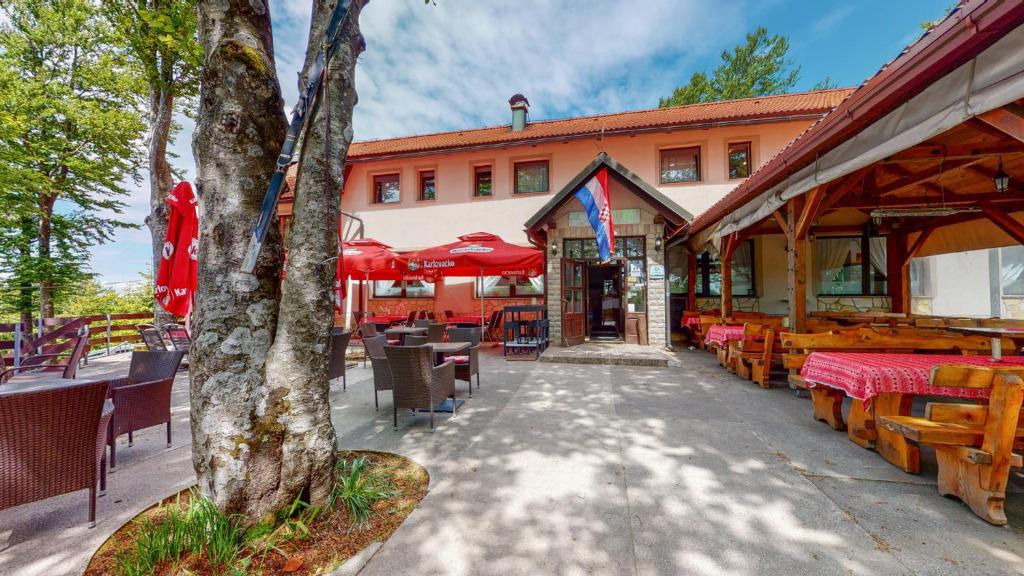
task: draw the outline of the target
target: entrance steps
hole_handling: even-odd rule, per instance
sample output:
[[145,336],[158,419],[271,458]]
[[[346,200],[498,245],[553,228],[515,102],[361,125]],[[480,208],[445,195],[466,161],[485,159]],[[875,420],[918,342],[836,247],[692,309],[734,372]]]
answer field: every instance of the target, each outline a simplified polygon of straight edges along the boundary
[[539,362],[581,364],[589,364],[654,367],[678,367],[680,364],[677,358],[669,352],[652,346],[643,346],[634,344],[616,343],[588,342],[579,345],[568,347],[549,347],[539,357]]

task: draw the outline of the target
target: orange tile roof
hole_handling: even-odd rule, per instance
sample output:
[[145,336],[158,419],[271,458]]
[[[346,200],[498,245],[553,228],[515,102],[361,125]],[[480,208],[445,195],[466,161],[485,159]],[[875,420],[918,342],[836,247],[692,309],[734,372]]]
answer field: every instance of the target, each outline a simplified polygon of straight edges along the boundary
[[789,116],[809,116],[826,114],[851,93],[853,89],[833,89],[827,90],[725,101],[573,118],[530,122],[523,131],[512,132],[509,125],[357,142],[351,145],[348,157],[352,160],[370,159],[376,157],[462,149],[483,146],[495,146],[578,137],[600,134],[630,133],[648,130],[679,128],[717,123],[780,119]]

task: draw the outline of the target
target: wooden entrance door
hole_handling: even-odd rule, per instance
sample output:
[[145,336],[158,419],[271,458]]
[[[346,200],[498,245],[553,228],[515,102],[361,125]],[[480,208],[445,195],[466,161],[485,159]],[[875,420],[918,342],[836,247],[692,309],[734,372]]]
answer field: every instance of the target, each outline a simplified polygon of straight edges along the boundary
[[584,296],[586,292],[586,262],[581,260],[562,258],[562,279],[561,286],[562,308],[562,338],[564,346],[571,346],[583,343],[585,339],[586,311]]

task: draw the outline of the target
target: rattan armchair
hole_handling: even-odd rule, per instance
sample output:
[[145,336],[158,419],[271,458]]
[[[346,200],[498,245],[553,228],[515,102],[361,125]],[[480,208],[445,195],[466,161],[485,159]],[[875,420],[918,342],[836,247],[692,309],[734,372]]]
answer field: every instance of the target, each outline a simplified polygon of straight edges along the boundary
[[428,330],[427,335],[428,342],[433,343],[439,343],[444,342],[447,327],[446,324],[440,323],[430,323],[427,327]]
[[414,335],[410,334],[405,337],[404,342],[404,346],[410,347],[423,346],[429,342],[428,336],[420,335]]
[[187,353],[190,350],[191,342],[190,336],[185,326],[176,324],[168,324],[163,326],[164,332],[168,340],[175,350],[183,351]]
[[137,324],[136,327],[146,346],[149,351],[163,351],[167,350],[167,345],[165,341],[158,330],[150,324]]
[[449,328],[448,335],[450,342],[467,342],[471,344],[467,354],[451,355],[447,359],[453,361],[455,368],[455,378],[467,382],[472,389],[472,376],[476,376],[478,391],[480,387],[479,360],[479,353],[481,346],[481,334],[479,328]]
[[347,390],[346,371],[346,358],[347,348],[352,336],[352,332],[339,329],[332,330],[331,341],[331,348],[329,364],[329,381],[341,377],[343,385],[343,391]]
[[89,526],[95,525],[97,486],[99,480],[100,496],[106,488],[104,457],[105,434],[114,407],[107,399],[108,383],[104,381],[71,383],[66,386],[4,393],[0,387],[0,510],[84,489],[89,489]]
[[414,326],[418,328],[428,328],[432,324],[431,320],[427,319],[415,319],[414,322]]
[[386,355],[384,349],[387,343],[386,336],[382,335],[378,335],[370,338],[364,338],[364,345],[373,370],[375,409],[379,409],[378,391],[392,391],[392,377],[387,356]]
[[123,434],[128,434],[129,446],[133,445],[133,432],[161,424],[166,425],[167,446],[170,447],[172,439],[170,405],[174,378],[185,354],[183,351],[152,351],[148,352],[133,352],[128,377],[111,381],[111,398],[116,408],[115,414],[111,420],[107,440],[110,452],[109,464],[112,471],[116,468],[116,451],[117,437]]
[[[364,358],[363,367],[365,368],[366,364],[366,360],[370,355],[365,343],[366,339],[375,337],[379,335],[375,324],[368,322],[364,322],[359,325],[359,331],[364,344]],[[393,340],[387,340],[385,343],[389,345],[397,345],[401,342],[397,339]],[[381,350],[380,355],[383,356],[383,351]]]
[[434,407],[449,397],[452,401],[452,413],[456,410],[453,362],[448,361],[438,366],[433,365],[433,351],[430,347],[386,346],[384,350],[388,360],[393,381],[393,421],[394,431],[398,430],[398,409],[425,409],[430,411],[430,430],[434,431]]

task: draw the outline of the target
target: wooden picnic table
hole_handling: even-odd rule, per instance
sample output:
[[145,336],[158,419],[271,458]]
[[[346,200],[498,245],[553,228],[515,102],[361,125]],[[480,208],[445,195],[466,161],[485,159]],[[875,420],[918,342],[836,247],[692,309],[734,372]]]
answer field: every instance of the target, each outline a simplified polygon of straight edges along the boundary
[[875,419],[880,416],[909,416],[914,395],[924,395],[966,399],[987,400],[990,389],[984,388],[958,387],[954,388],[936,387],[929,383],[933,368],[940,365],[966,365],[997,367],[1009,364],[1024,365],[1024,357],[1005,357],[1000,363],[987,355],[857,353],[851,352],[812,352],[805,361],[800,373],[809,388],[822,386],[840,391],[853,400],[847,422],[847,430],[850,440],[866,448],[874,448],[889,462],[907,472],[916,474],[920,472],[920,455],[918,446],[908,443],[905,438],[875,425]]
[[1021,346],[1021,341],[1024,341],[1024,328],[1018,327],[989,327],[957,326],[948,326],[947,330],[976,335],[987,336],[991,339],[992,351],[991,358],[998,363],[1002,358],[1002,339],[1008,339],[1014,343],[1014,347],[1019,350]]

